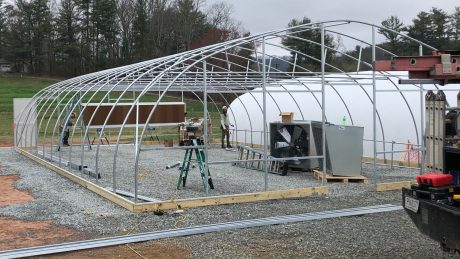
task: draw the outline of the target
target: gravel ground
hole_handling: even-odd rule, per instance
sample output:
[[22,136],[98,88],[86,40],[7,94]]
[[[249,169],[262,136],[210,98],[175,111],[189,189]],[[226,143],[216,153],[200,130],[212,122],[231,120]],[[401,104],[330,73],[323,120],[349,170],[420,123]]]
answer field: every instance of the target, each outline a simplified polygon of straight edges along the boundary
[[349,218],[341,218],[324,221],[317,221],[267,227],[209,234],[200,238],[192,237],[180,238],[173,241],[180,246],[187,246],[192,252],[193,257],[199,258],[203,257],[234,258],[457,258],[439,250],[438,245],[427,239],[413,229],[413,225],[403,211],[386,213]]
[[[0,174],[19,174],[21,178],[17,183],[17,188],[27,190],[34,196],[35,200],[24,204],[0,208],[0,215],[26,220],[51,220],[55,223],[76,229],[83,232],[88,236],[113,235],[150,231],[262,217],[319,211],[389,203],[400,204],[401,196],[399,191],[379,193],[372,191],[372,185],[358,184],[327,184],[330,188],[330,195],[326,196],[210,207],[190,209],[179,215],[169,211],[160,217],[151,213],[132,213],[77,185],[15,152],[11,149],[0,149]],[[447,258],[451,256],[441,252],[437,244],[420,234],[403,211],[357,217],[334,219],[209,234],[175,239],[171,241],[183,246],[188,247],[193,258],[214,257],[237,258],[252,258],[256,257],[269,258],[287,257],[322,258],[326,257],[341,258],[386,258],[390,257],[405,258]],[[411,177],[417,173],[412,170],[391,170],[378,167],[378,174],[381,179],[387,180]],[[286,177],[282,177],[280,181],[288,181],[300,176],[293,174]],[[369,172],[370,166],[363,165],[364,173]],[[214,177],[220,180],[220,174],[216,173]]]
[[[151,150],[141,152],[139,163],[139,177],[138,194],[160,200],[175,198],[191,198],[204,196],[204,186],[200,177],[198,167],[190,170],[185,189],[176,193],[176,186],[179,174],[178,167],[166,171],[165,167],[183,159],[185,150],[166,150]],[[224,195],[264,191],[264,173],[260,171],[242,168],[228,164],[210,165],[210,167],[215,189],[210,191],[210,195]],[[117,188],[134,193],[134,145],[121,145],[118,151],[116,167],[117,177]],[[320,181],[316,180],[311,173],[292,171],[288,177],[272,174],[268,174],[268,190],[276,190],[316,186],[322,185]],[[416,170],[402,169],[388,170],[388,167],[378,167],[375,174],[371,173],[373,165],[363,164],[363,174],[373,181],[384,182],[410,180],[414,179],[417,172]],[[111,187],[113,183],[113,155],[115,150],[114,146],[100,146],[98,164],[98,168],[102,178],[97,183],[104,187]],[[209,151],[209,161],[229,161],[237,159],[238,153],[224,150],[213,146]],[[96,147],[91,151],[85,151],[84,164],[93,169],[96,169]],[[71,161],[80,163],[80,152],[74,151]],[[96,183],[94,179],[74,169],[74,173],[86,179]],[[69,148],[65,147],[62,153],[62,159],[68,161]],[[365,190],[362,185],[352,186],[353,192]],[[340,189],[344,186],[340,184],[336,187]],[[345,189],[350,193],[348,184]],[[336,188],[332,189],[334,195]],[[49,157],[49,150],[46,155]],[[57,156],[55,151],[53,156]]]

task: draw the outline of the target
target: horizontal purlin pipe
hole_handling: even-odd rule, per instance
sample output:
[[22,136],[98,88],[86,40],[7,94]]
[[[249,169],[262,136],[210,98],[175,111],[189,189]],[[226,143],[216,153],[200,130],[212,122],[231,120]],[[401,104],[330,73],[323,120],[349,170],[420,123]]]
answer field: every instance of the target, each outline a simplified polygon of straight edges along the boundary
[[184,228],[151,232],[138,234],[82,241],[53,245],[19,249],[0,252],[0,258],[17,258],[44,255],[74,251],[112,246],[140,242],[169,238],[209,233],[248,228],[299,222],[324,219],[355,216],[393,211],[402,210],[401,206],[387,204],[381,205],[329,211],[272,217],[223,223]]

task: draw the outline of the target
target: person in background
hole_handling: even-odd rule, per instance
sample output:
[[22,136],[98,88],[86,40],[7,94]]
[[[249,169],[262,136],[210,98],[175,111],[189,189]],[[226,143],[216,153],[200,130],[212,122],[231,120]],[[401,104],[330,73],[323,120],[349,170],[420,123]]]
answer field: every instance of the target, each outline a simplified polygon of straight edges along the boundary
[[234,125],[230,124],[229,119],[227,112],[227,107],[225,106],[222,107],[221,122],[221,128],[222,132],[221,141],[222,146],[220,147],[225,148],[224,142],[225,136],[227,140],[227,148],[232,148],[231,144],[230,143],[230,137],[229,126],[233,126]]
[[69,146],[68,140],[69,138],[70,133],[70,129],[73,125],[73,124],[72,120],[76,118],[76,116],[75,112],[73,112],[70,117],[65,128],[63,128],[62,124],[59,128],[64,130],[63,141],[63,146]]

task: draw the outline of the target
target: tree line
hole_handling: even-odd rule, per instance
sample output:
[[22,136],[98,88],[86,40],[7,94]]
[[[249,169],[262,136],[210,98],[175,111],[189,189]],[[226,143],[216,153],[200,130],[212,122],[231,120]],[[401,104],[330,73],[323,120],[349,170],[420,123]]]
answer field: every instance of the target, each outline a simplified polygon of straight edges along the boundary
[[[232,7],[222,2],[206,6],[203,0],[62,0],[57,4],[52,0],[17,0],[12,4],[0,0],[0,58],[12,62],[14,71],[69,77],[173,54],[184,51],[249,35],[236,20],[232,18]],[[397,16],[391,16],[380,23],[382,26],[419,40],[439,49],[460,49],[460,7],[455,7],[452,13],[433,7],[430,11],[418,13],[411,23],[405,26]],[[318,71],[320,63],[312,59],[320,59],[320,46],[294,38],[284,38],[281,43],[291,51],[289,71],[305,72],[300,67]],[[399,55],[417,55],[417,45],[398,34],[383,30],[378,30],[386,38],[379,46]],[[237,49],[238,53],[223,53],[212,61],[217,67],[226,68],[225,60],[230,60],[236,64],[232,69],[243,70],[249,65],[245,59],[237,56],[251,57],[256,46],[249,44]],[[326,61],[346,71],[356,70],[356,63],[345,56],[328,50]],[[346,50],[346,54],[356,57],[361,53],[362,60],[371,62],[371,47],[356,46],[355,50]],[[320,43],[320,30],[302,30],[296,36]],[[342,47],[340,38],[327,34],[324,43],[333,50]],[[301,19],[293,19],[289,22],[288,27],[311,22],[309,18],[305,17]],[[310,53],[311,57],[306,57],[298,53]],[[429,52],[429,48],[424,48],[425,54]],[[297,67],[292,67],[295,62]]]
[[[402,32],[407,34],[407,36],[414,38],[438,49],[445,50],[459,49],[460,45],[460,7],[455,7],[453,12],[449,13],[441,9],[433,7],[429,12],[422,11],[412,20],[412,24],[406,25],[403,24],[398,17],[392,16],[381,22],[382,26],[398,32]],[[387,40],[383,45],[386,45],[389,50],[394,52],[401,51],[408,51],[406,47],[413,47],[414,43],[406,45],[407,41],[393,33],[385,31],[381,31]],[[414,55],[419,53],[410,53]]]
[[248,35],[238,22],[232,18],[232,7],[222,2],[206,6],[202,0],[62,0],[57,4],[50,0],[18,0],[13,4],[6,4],[4,0],[0,0],[0,58],[11,62],[15,71],[68,77],[164,56]]
[[[433,7],[429,12],[423,11],[419,12],[412,20],[411,24],[405,24],[396,16],[391,16],[381,22],[381,26],[406,35],[410,37],[418,40],[440,50],[460,50],[460,7],[454,7],[453,12],[449,13],[442,9]],[[399,56],[408,56],[419,55],[419,44],[413,41],[399,35],[386,30],[379,30],[385,39],[379,46]],[[362,48],[362,59],[370,63],[372,59],[372,51],[370,47]],[[348,52],[348,54],[356,56],[359,51],[358,45],[354,50]],[[423,54],[427,55],[431,54],[431,49],[423,46]],[[382,52],[377,52],[377,59],[387,59]],[[356,70],[356,67],[352,68],[345,66],[344,70]]]
[[[392,30],[423,42],[437,49],[444,50],[460,50],[460,7],[454,7],[452,14],[441,9],[433,7],[429,12],[422,11],[418,13],[411,23],[406,25],[396,16],[391,16],[381,22],[381,26]],[[296,64],[314,71],[320,71],[320,65],[321,49],[319,45],[292,38],[286,38],[281,42],[290,49],[290,62]],[[345,71],[356,71],[357,65],[347,55],[357,57],[361,54],[361,60],[371,63],[372,59],[372,51],[371,47],[367,46],[356,45],[355,49],[344,51],[346,55],[331,51],[327,51],[326,61]],[[377,45],[397,55],[418,55],[418,44],[413,41],[387,30],[381,29],[379,31],[384,37],[384,41]],[[320,43],[321,35],[319,30],[301,30],[297,35]],[[342,47],[341,39],[326,33],[325,41],[325,45],[333,49],[338,50]],[[294,19],[289,22],[288,27],[293,27],[300,24],[311,23],[309,18],[305,17],[302,19]],[[388,59],[388,55],[383,52],[377,52],[377,59]],[[311,57],[296,55],[297,52],[310,53]],[[431,50],[424,46],[424,54],[430,54]],[[289,71],[293,71],[293,65],[289,65]],[[301,72],[302,69],[296,67],[295,71]],[[332,68],[326,67],[327,71]]]

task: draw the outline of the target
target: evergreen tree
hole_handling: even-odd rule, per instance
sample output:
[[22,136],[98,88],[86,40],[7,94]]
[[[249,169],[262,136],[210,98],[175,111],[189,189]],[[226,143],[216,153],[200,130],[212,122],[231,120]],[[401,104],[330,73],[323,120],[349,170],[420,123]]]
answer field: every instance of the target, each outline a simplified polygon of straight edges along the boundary
[[432,8],[430,12],[431,27],[429,33],[429,41],[435,48],[442,49],[447,47],[449,42],[450,31],[449,24],[449,15],[444,11],[438,8]]
[[148,22],[147,5],[145,0],[136,0],[135,7],[135,15],[133,23],[133,52],[134,60],[138,61],[148,59],[149,55],[147,54],[148,50]]
[[0,0],[0,58],[4,58],[4,54],[3,56],[5,46],[5,42],[6,26],[6,20],[5,13],[4,9],[5,7],[3,3],[3,0]]
[[95,46],[94,50],[95,60],[95,69],[99,70],[116,65],[117,48],[118,44],[117,39],[116,16],[114,15],[116,12],[116,4],[114,0],[95,0],[93,9],[94,35]]
[[413,25],[407,26],[405,29],[408,35],[409,36],[434,47],[440,49],[444,49],[448,46],[449,42],[449,17],[446,12],[440,9],[436,8],[432,8],[429,13],[423,11],[419,13],[415,19],[413,19]]
[[26,67],[32,73],[36,73],[49,72],[50,41],[52,25],[51,24],[51,13],[46,0],[33,0],[30,2],[23,0],[18,0],[16,4],[18,8],[11,14],[15,16],[13,19],[12,31],[14,31],[11,44],[13,46],[11,50],[16,60],[22,62],[21,68]]
[[449,48],[452,49],[458,49],[460,45],[460,7],[455,7],[453,14],[450,17],[449,27],[450,29],[450,40],[451,40]]
[[391,16],[383,21],[382,21],[381,25],[384,27],[396,32],[398,32],[396,33],[390,31],[382,29],[379,29],[379,31],[388,41],[389,49],[391,52],[395,52],[400,48],[401,44],[400,38],[398,34],[397,33],[401,33],[404,28],[403,24],[398,17],[394,16]]
[[10,28],[9,24],[8,19],[11,15],[12,14],[13,6],[9,4],[6,4],[4,0],[0,0],[0,59],[5,59],[8,55],[8,49],[10,41],[9,37],[11,36],[10,33]]
[[413,20],[412,19],[413,24],[406,27],[404,31],[407,31],[407,35],[418,40],[423,42],[427,42],[429,37],[428,34],[431,29],[431,22],[429,13],[421,11]]
[[[0,0],[0,57],[15,62],[17,71],[27,71],[33,73],[45,73],[69,76],[87,73],[119,65],[168,55],[193,48],[232,39],[241,35],[240,30],[230,17],[229,6],[222,4],[212,5],[208,12],[213,14],[213,19],[207,16],[201,5],[202,0],[60,0],[55,12],[50,11],[51,0],[17,0],[11,9],[4,8],[3,0]],[[245,53],[241,48],[230,51]]]
[[80,31],[80,58],[81,56],[80,65],[82,73],[87,73],[95,70],[93,55],[94,49],[93,21],[92,23],[94,0],[77,0],[78,11],[79,15],[78,20]]
[[[317,28],[309,29],[301,28],[303,29],[294,28],[289,31],[294,32],[293,37],[286,37],[282,39],[282,44],[291,50],[291,62],[296,63],[296,67],[299,66],[306,68],[312,71],[320,71],[321,65],[321,31]],[[312,23],[310,19],[305,17],[300,20],[294,19],[289,22],[288,27],[295,27],[304,24]],[[333,36],[325,33],[324,45],[335,49],[336,47]],[[331,62],[333,58],[333,51],[327,50],[326,62]],[[300,70],[296,68],[296,71],[306,72]],[[290,69],[292,72],[292,65],[290,65]],[[299,54],[304,52],[306,55]],[[297,60],[295,57],[297,53]],[[314,42],[319,44],[312,43]]]
[[79,74],[81,72],[79,64],[80,56],[80,46],[78,42],[80,28],[78,22],[77,3],[73,0],[62,0],[58,12],[56,20],[57,41],[56,46],[58,54],[57,55],[57,63],[62,64],[60,73],[64,75],[74,76]]
[[51,62],[49,59],[51,49],[50,42],[51,37],[52,33],[52,17],[51,12],[48,6],[48,0],[32,0],[31,5],[31,20],[32,40],[32,56],[34,57],[34,61],[32,65],[33,72],[40,73],[49,73],[49,63]]
[[177,52],[189,50],[191,49],[191,44],[193,40],[202,36],[210,27],[206,20],[206,16],[199,10],[199,0],[178,0],[176,4],[177,11],[176,18],[178,22],[175,28],[178,33],[178,39]]

